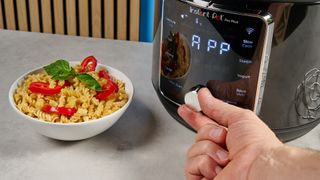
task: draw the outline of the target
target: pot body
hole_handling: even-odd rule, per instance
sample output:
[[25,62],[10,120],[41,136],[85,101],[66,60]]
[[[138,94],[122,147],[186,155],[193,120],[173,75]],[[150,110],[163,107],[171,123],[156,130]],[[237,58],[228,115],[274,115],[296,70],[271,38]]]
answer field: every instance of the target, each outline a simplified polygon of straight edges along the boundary
[[[270,44],[270,54],[266,54],[269,59],[267,68],[265,70],[266,77],[262,78],[262,89],[259,107],[258,115],[284,142],[298,137],[306,133],[316,126],[320,121],[320,50],[320,3],[312,2],[237,2],[237,8],[231,3],[222,4],[219,8],[230,10],[234,12],[245,10],[250,10],[268,12],[271,16],[273,21],[272,44]],[[178,121],[187,127],[191,129],[177,114],[176,111],[179,104],[173,102],[162,93],[162,89],[167,87],[169,92],[172,87],[168,85],[161,87],[161,55],[163,40],[163,21],[166,16],[166,11],[162,11],[162,17],[158,27],[154,41],[154,45],[152,75],[152,82],[161,102],[170,114]],[[181,81],[192,78],[193,77],[184,76]],[[166,7],[166,1],[162,1],[162,7]],[[200,31],[195,25],[194,32]]]

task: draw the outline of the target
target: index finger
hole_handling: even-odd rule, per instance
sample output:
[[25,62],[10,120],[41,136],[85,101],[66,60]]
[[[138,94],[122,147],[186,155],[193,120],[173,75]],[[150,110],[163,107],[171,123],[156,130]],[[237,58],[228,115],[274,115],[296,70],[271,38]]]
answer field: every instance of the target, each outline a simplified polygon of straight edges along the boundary
[[207,124],[216,124],[216,125],[218,124],[211,119],[199,112],[194,111],[186,105],[181,105],[178,109],[178,113],[180,116],[182,118],[194,129],[197,131],[202,127]]

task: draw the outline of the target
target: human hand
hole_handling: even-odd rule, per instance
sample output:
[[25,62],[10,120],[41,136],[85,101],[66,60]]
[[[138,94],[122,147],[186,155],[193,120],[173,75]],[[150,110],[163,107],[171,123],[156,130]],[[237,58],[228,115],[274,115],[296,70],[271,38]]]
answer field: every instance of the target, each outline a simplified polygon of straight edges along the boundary
[[252,164],[257,157],[264,152],[283,145],[275,135],[252,111],[239,108],[221,101],[213,97],[207,88],[201,88],[198,93],[198,98],[203,113],[194,111],[186,105],[183,105],[178,108],[178,114],[197,131],[196,140],[195,144],[190,148],[187,154],[187,160],[185,169],[188,180],[207,180],[212,179],[243,180],[248,179],[248,175]]

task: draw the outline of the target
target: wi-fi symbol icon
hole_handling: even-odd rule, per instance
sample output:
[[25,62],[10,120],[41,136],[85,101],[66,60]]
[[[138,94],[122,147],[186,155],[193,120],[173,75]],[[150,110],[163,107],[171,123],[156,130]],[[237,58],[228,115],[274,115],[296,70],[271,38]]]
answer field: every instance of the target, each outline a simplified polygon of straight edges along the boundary
[[248,34],[249,35],[251,34],[256,30],[250,27],[248,27],[247,26],[246,31]]

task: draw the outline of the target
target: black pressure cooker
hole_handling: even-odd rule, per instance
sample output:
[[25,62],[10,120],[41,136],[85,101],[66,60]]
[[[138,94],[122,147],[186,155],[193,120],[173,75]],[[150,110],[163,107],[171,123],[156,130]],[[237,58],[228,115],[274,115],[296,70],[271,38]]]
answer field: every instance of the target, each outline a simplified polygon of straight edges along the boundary
[[320,2],[313,0],[216,0],[211,1],[197,0],[162,0],[161,5],[161,17],[154,41],[152,76],[152,82],[160,100],[166,109],[178,122],[191,129],[177,114],[177,107],[185,102],[185,95],[201,87],[206,85],[214,96],[228,103],[254,111],[276,134],[282,141],[287,141],[303,135],[316,126],[320,121],[320,6]]

